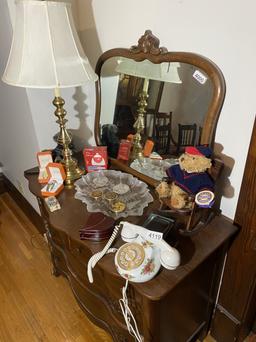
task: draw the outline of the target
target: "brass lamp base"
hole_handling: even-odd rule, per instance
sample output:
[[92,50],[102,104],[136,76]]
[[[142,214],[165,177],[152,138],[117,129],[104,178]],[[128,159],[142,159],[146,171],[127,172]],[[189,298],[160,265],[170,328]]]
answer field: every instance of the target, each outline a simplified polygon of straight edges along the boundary
[[[143,158],[143,148],[141,142],[141,137],[140,133],[136,133],[134,136],[133,141],[133,146],[131,156],[131,160],[139,159]],[[135,128],[135,125],[134,126]]]
[[133,127],[136,129],[136,133],[134,136],[133,143],[133,147],[131,155],[131,160],[139,159],[143,158],[143,148],[141,142],[141,133],[144,129],[145,128],[145,124],[144,123],[147,104],[147,100],[148,96],[147,91],[143,91],[139,94],[138,109],[138,116],[136,121],[135,122]]
[[58,120],[56,121],[60,127],[60,132],[57,140],[58,144],[63,145],[63,160],[61,161],[65,168],[66,174],[65,185],[72,186],[75,180],[79,179],[85,172],[79,168],[76,160],[72,158],[72,153],[69,147],[71,140],[69,134],[66,129],[65,124],[66,126],[67,119],[65,119],[66,113],[65,109],[63,108],[65,101],[59,96],[54,98],[53,105],[57,108],[54,113]]
[[66,171],[66,175],[65,184],[70,186],[73,185],[74,181],[80,178],[84,173],[84,171],[79,168],[77,164],[77,162],[74,158],[70,158],[66,159],[64,157],[62,162]]

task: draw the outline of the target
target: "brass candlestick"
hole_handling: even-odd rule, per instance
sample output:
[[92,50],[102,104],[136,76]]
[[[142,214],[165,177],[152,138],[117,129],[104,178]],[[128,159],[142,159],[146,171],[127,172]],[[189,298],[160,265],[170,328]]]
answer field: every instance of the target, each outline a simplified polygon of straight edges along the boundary
[[133,127],[136,129],[136,132],[133,139],[133,148],[131,156],[131,160],[140,159],[143,157],[143,148],[141,142],[141,132],[144,130],[145,126],[144,121],[144,117],[146,112],[148,93],[147,95],[147,90],[143,90],[139,95],[138,108],[138,116],[136,121],[135,122]]
[[66,129],[66,125],[67,119],[65,119],[66,111],[63,107],[65,103],[64,99],[59,96],[56,96],[53,101],[53,105],[57,108],[54,113],[58,120],[56,121],[60,127],[60,132],[57,140],[58,144],[63,145],[63,158],[62,162],[64,166],[66,172],[66,176],[65,185],[72,185],[76,179],[80,178],[84,173],[78,166],[76,160],[72,158],[72,153],[69,147],[71,140],[69,134]]

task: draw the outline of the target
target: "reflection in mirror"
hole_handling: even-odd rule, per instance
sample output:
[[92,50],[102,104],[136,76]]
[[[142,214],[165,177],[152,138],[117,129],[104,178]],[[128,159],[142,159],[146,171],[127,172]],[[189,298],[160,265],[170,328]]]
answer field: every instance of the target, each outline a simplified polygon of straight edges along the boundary
[[[165,48],[160,46],[160,41],[150,30],[146,30],[144,35],[140,37],[137,44],[128,49],[124,48],[116,48],[106,51],[99,57],[95,70],[99,77],[99,81],[96,85],[96,110],[94,131],[97,145],[106,145],[111,159],[111,165],[123,171],[130,173],[155,187],[157,180],[161,178],[167,163],[176,163],[178,157],[188,145],[204,144],[213,147],[218,118],[225,96],[225,83],[223,75],[217,65],[205,57],[189,52],[170,52]],[[124,152],[129,150],[129,141],[120,141],[127,138],[132,141],[129,159]],[[152,155],[151,151],[152,145],[154,149]],[[172,75],[172,81],[168,76]],[[164,159],[163,163],[158,161]],[[154,175],[151,170],[155,170]],[[159,160],[155,161],[156,156]]]
[[[149,79],[147,105],[144,116],[144,128],[142,134],[143,144],[148,137],[155,142],[154,150],[160,154],[177,155],[182,151],[180,145],[188,143],[192,145],[199,143],[202,129],[207,112],[213,96],[213,86],[212,82],[204,72],[199,68],[191,64],[174,62],[168,63],[154,64],[147,60],[142,62],[137,62],[133,60],[122,57],[111,57],[105,61],[101,69],[100,81],[101,83],[101,102],[100,125],[101,129],[104,129],[105,125],[114,125],[116,135],[118,139],[127,139],[127,135],[136,133],[134,126],[138,113],[138,97],[145,86],[145,78],[134,76],[139,74],[144,75],[149,72],[145,68],[150,66],[154,80]],[[166,65],[176,70],[177,74],[171,81],[167,80],[164,73],[160,73],[156,77],[156,66],[160,70]],[[113,149],[111,157],[116,157],[117,149]],[[181,135],[182,131],[189,141],[185,142]],[[125,68],[121,68],[125,60],[129,61]]]

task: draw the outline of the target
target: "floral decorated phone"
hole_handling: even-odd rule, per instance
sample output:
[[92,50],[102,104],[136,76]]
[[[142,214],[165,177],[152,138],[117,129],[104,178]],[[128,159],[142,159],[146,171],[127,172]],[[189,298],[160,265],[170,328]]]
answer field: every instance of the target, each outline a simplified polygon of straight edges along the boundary
[[160,232],[149,230],[144,228],[124,221],[121,233],[122,240],[128,243],[122,245],[116,253],[115,258],[115,265],[120,275],[126,279],[133,282],[144,282],[153,278],[158,272],[161,266],[170,270],[176,269],[180,262],[180,256],[178,251],[174,248],[168,245],[163,239],[163,234]]

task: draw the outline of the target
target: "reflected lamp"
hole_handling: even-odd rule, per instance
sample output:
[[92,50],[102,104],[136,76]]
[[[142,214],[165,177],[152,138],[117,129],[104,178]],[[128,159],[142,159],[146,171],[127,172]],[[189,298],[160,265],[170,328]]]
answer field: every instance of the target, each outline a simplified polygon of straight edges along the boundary
[[10,85],[28,88],[54,89],[55,96],[52,104],[56,107],[55,113],[60,129],[57,142],[63,147],[63,157],[62,161],[66,171],[66,184],[70,185],[84,173],[78,168],[77,161],[72,157],[72,153],[69,148],[71,141],[71,137],[66,128],[66,112],[63,107],[65,102],[60,95],[60,88],[76,87],[84,85],[88,81],[96,81],[97,77],[83,51],[73,20],[71,9],[71,4],[66,2],[47,1],[29,0],[18,0],[16,3],[16,17],[12,43],[10,52],[6,68],[2,78],[4,82]]
[[145,129],[144,122],[144,117],[146,113],[148,93],[149,84],[149,80],[153,80],[157,81],[173,83],[182,83],[178,73],[178,69],[181,65],[177,62],[164,62],[159,64],[155,64],[147,60],[139,62],[126,58],[120,58],[117,65],[116,70],[119,73],[137,77],[140,77],[144,79],[142,92],[139,94],[138,105],[138,115],[134,125],[136,132],[134,136],[133,146],[132,159],[143,158],[141,139],[141,132]]

